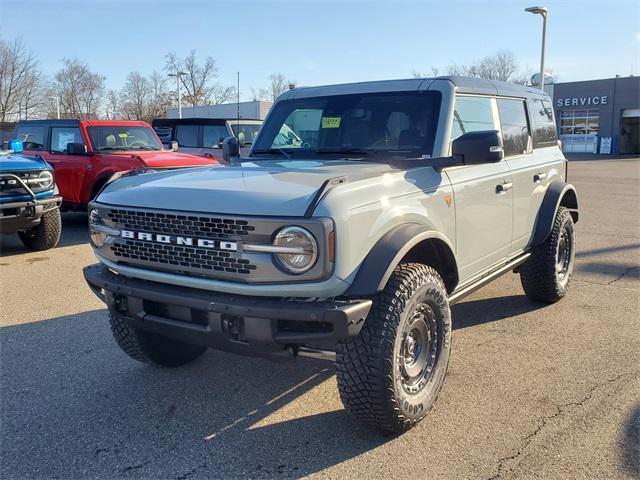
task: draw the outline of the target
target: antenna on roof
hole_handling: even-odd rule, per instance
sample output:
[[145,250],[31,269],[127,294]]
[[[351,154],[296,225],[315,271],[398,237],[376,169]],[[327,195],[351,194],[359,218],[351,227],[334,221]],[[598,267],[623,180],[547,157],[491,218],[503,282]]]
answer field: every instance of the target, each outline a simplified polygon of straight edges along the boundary
[[240,74],[238,70],[237,75],[237,121],[238,129],[239,129],[240,122],[239,124],[240,117]]

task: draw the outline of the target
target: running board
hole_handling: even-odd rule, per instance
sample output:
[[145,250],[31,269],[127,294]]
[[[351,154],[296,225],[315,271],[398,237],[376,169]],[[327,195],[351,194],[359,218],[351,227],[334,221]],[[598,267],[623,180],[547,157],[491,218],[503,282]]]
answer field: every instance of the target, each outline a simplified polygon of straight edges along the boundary
[[524,263],[531,255],[531,253],[527,253],[510,261],[501,267],[476,281],[457,290],[451,295],[449,297],[450,304],[453,304],[499,277],[500,276],[508,272],[513,270]]

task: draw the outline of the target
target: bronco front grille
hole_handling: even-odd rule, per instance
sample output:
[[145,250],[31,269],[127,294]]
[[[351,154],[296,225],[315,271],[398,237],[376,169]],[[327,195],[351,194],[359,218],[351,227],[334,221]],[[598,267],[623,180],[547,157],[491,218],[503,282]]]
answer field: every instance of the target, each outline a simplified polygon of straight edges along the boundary
[[257,268],[247,259],[235,258],[231,252],[215,251],[190,247],[152,243],[135,240],[126,240],[125,242],[117,241],[112,248],[113,253],[118,257],[130,260],[139,260],[177,267],[182,267],[221,272],[248,274]]
[[[144,265],[149,267],[191,275],[241,279],[247,277],[258,268],[251,260],[249,255],[236,251],[228,251],[215,248],[202,248],[195,245],[178,245],[174,243],[163,243],[132,238],[116,237],[110,246],[111,253],[117,261],[134,265]],[[256,227],[247,220],[209,215],[109,208],[104,212],[109,223],[120,229],[162,235],[217,240],[237,241],[257,237]]]
[[116,224],[124,228],[141,231],[157,233],[209,238],[227,239],[236,236],[245,236],[256,229],[245,220],[189,215],[112,209],[107,216]]

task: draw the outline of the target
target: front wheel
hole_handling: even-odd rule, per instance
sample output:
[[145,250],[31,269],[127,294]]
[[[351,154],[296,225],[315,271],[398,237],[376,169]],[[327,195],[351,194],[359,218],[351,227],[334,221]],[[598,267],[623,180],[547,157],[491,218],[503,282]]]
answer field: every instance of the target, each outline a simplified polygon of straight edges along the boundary
[[532,300],[547,303],[555,303],[565,296],[568,290],[573,271],[575,255],[575,236],[573,219],[568,209],[561,206],[557,212],[551,232],[543,243],[533,248],[531,257],[524,263],[520,269],[521,282],[526,295]]
[[56,208],[42,214],[39,224],[28,230],[18,232],[20,238],[25,246],[33,250],[46,250],[55,247],[58,243],[60,239],[62,226],[60,210]]
[[441,278],[435,270],[422,264],[406,263],[396,267],[384,290],[374,300],[374,305],[359,335],[338,344],[336,362],[338,388],[343,403],[348,411],[357,418],[386,433],[399,433],[411,428],[427,414],[433,405],[442,386],[446,373],[449,358],[451,341],[451,316],[447,293]]

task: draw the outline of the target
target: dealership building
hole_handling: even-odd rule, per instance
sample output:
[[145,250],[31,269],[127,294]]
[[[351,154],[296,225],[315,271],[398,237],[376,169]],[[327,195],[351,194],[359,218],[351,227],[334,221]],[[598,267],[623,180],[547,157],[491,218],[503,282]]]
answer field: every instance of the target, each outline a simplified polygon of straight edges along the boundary
[[553,98],[558,134],[565,152],[580,153],[623,154],[640,154],[640,77],[629,76],[606,79],[552,84],[545,89]]

